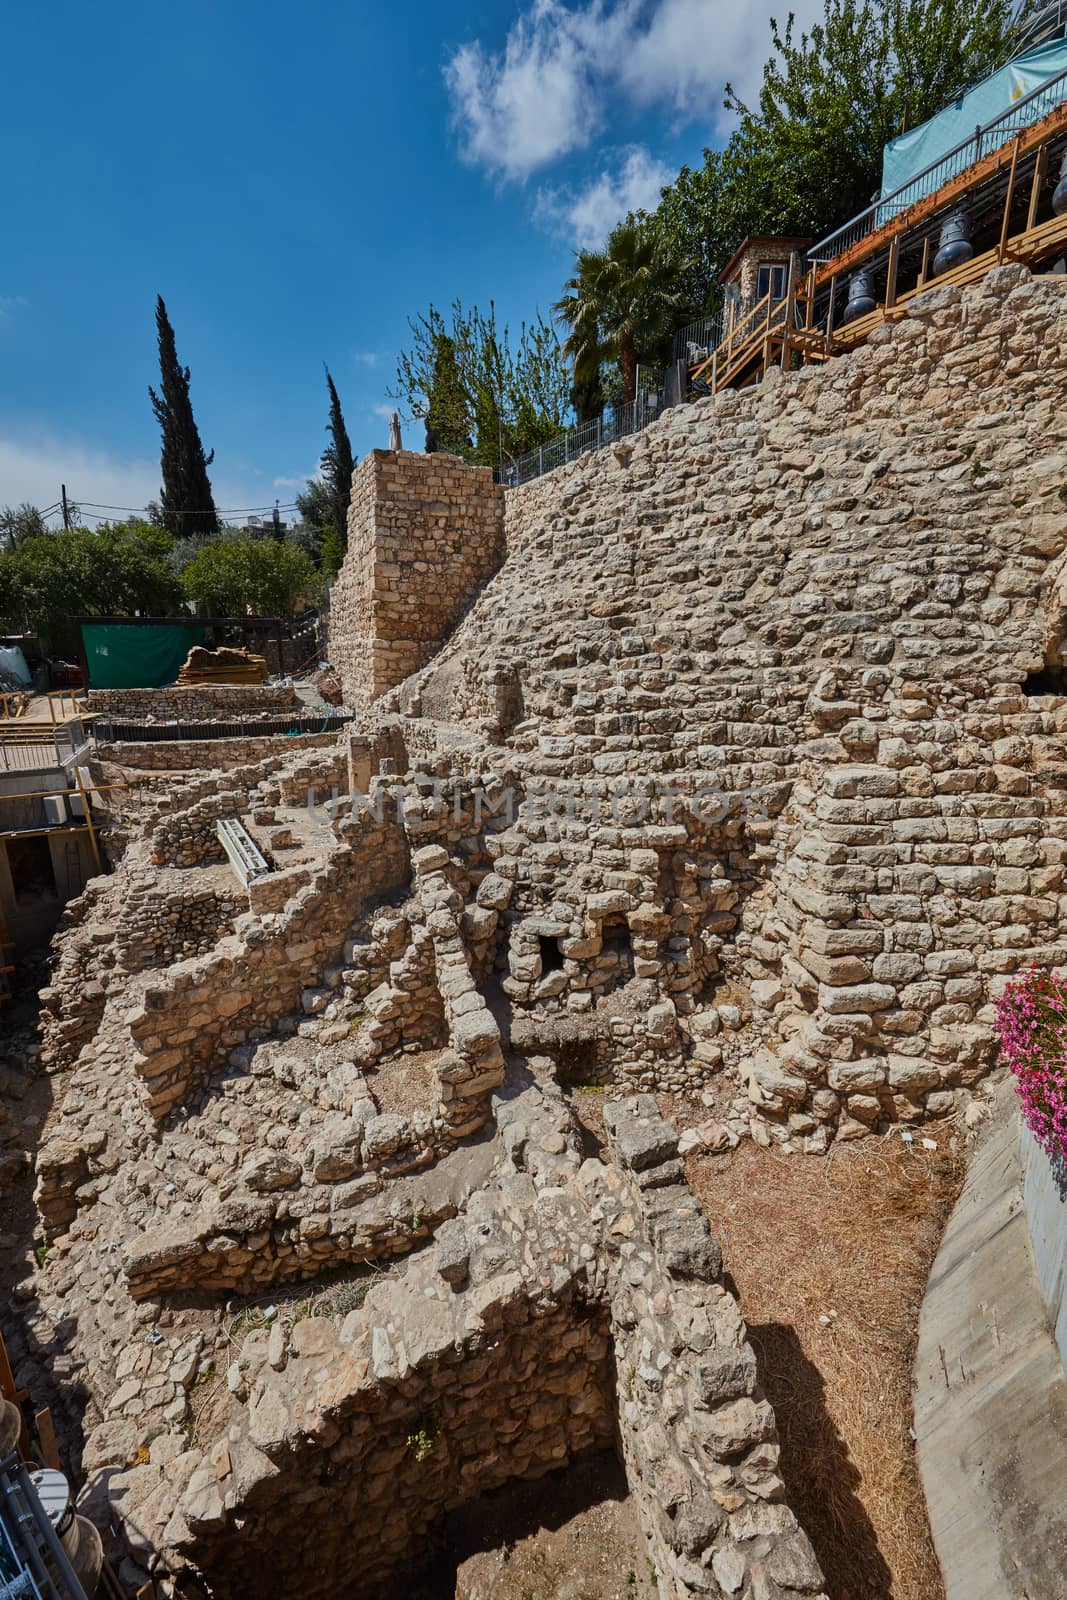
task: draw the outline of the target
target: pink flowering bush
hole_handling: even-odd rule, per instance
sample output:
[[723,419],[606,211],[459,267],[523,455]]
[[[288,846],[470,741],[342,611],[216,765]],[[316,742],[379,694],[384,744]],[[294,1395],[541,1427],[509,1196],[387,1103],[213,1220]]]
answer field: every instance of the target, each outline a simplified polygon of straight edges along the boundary
[[996,1026],[1002,1057],[1014,1075],[1023,1118],[1039,1144],[1055,1163],[1067,1160],[1067,979],[1045,971],[1031,970],[1009,984],[996,1005]]

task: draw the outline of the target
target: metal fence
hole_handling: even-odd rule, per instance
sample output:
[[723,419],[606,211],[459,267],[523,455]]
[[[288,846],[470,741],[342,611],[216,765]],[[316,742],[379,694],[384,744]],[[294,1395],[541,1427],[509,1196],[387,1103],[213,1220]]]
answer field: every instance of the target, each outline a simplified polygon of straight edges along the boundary
[[96,717],[93,726],[94,736],[99,743],[164,742],[254,737],[272,737],[330,733],[339,731],[353,720],[354,712],[331,711],[323,714],[309,714],[259,720],[253,719],[201,722],[180,720],[152,723],[145,723],[107,717]]
[[15,1452],[0,1461],[0,1592],[25,1600],[86,1600],[85,1591],[41,1502],[29,1473]]
[[68,765],[89,746],[89,735],[86,724],[76,717],[50,727],[17,721],[0,723],[0,771],[29,771]]
[[683,361],[690,367],[706,360],[721,343],[723,336],[723,312],[720,310],[688,324],[674,333],[673,354],[675,362]]
[[659,416],[664,408],[664,374],[641,366],[638,371],[637,398],[630,404],[614,403],[594,420],[565,430],[544,445],[507,463],[496,474],[497,480],[510,488],[517,487],[578,458],[586,452],[600,450],[642,429]]
[[1018,29],[1012,47],[1012,56],[1019,55],[1041,44],[1063,36],[1067,28],[1067,0],[1049,0],[1048,4],[1042,6],[1027,16]]
[[1067,71],[1017,101],[939,159],[896,190],[879,199],[841,228],[817,243],[808,253],[808,260],[822,264],[830,261],[914,203],[928,195],[987,155],[1006,144],[1016,134],[1038,122],[1067,99],[1067,75]]
[[0,741],[0,772],[21,771],[31,771],[61,765],[61,761],[56,751],[54,741],[21,741],[17,743]]

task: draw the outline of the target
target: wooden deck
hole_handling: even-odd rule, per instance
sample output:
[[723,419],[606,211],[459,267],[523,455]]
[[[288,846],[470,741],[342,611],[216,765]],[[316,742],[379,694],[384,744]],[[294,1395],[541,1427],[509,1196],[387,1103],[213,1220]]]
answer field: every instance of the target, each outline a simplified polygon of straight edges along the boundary
[[[774,303],[769,295],[731,324],[717,350],[690,371],[690,382],[705,384],[713,393],[757,381],[770,367],[821,362],[860,346],[876,328],[903,316],[910,301],[935,286],[980,282],[992,268],[1009,260],[1036,267],[1067,251],[1067,215],[1037,219],[1047,205],[1046,192],[1054,166],[1050,158],[1067,148],[1067,102],[1044,118],[826,263],[814,264],[802,280],[790,283],[784,298]],[[991,235],[997,241],[964,263],[934,277],[929,274],[933,240],[946,214],[964,199],[982,217],[987,244]],[[848,280],[859,267],[873,268],[886,282],[882,300],[875,310],[844,324],[840,321]],[[910,260],[914,281],[906,288],[901,260]],[[1025,210],[1025,227],[1013,228]]]

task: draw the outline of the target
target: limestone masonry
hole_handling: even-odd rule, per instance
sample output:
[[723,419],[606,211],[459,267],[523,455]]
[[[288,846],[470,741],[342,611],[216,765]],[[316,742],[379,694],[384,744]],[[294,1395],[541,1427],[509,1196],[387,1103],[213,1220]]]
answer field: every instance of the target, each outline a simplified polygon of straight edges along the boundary
[[363,706],[422,666],[442,644],[481,585],[499,566],[502,558],[504,490],[493,483],[491,468],[467,468],[457,457],[374,450],[354,472],[349,517],[347,557],[331,594],[330,654],[348,704]]
[[[347,556],[331,597],[329,655],[356,719],[332,742],[241,741],[226,765],[203,740],[165,785],[130,761],[105,834],[116,867],[68,907],[45,997],[45,1061],[70,1075],[37,1157],[37,1204],[51,1248],[27,1303],[18,1381],[62,1385],[72,1358],[39,1362],[64,1317],[75,1320],[90,1503],[124,1530],[130,1564],[168,1594],[390,1595],[421,1562],[441,1515],[508,1481],[540,1475],[610,1443],[620,1452],[662,1596],[773,1600],[822,1594],[819,1566],[784,1499],[774,1418],[715,1242],[684,1179],[686,1150],[730,1151],[745,1136],[803,1154],[966,1107],[994,1066],[993,1002],[1005,977],[1025,966],[1066,963],[1067,283],[1008,264],[971,289],[933,288],[849,357],[676,409],[638,435],[513,492],[453,458],[376,450],[354,473]],[[603,1087],[606,1149],[586,1160],[567,1094],[572,1083]],[[244,885],[226,863],[216,824],[241,819],[271,870]],[[680,1143],[654,1100],[665,1090],[690,1111]]]

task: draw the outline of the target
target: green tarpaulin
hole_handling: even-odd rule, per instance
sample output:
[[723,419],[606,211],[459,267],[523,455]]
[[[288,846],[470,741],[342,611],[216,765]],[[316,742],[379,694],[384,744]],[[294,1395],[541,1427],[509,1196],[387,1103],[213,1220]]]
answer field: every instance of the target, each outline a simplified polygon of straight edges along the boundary
[[88,688],[140,688],[159,687],[174,681],[190,649],[205,642],[205,629],[187,626],[82,624],[82,632],[89,679]]

